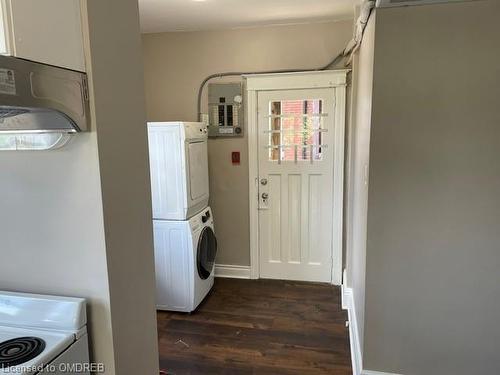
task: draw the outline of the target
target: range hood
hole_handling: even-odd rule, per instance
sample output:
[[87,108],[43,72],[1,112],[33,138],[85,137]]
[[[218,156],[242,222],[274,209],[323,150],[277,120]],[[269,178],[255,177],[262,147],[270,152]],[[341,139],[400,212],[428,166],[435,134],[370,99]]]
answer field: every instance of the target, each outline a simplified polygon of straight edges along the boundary
[[86,74],[79,72],[7,56],[0,56],[0,150],[43,150],[61,147],[70,139],[71,135],[89,130],[90,123],[88,92]]

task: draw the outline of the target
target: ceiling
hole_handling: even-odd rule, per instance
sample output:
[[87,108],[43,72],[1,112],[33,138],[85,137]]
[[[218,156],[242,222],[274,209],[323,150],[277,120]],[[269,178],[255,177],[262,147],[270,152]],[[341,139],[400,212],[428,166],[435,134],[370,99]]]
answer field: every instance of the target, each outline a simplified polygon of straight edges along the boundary
[[192,31],[250,27],[269,25],[301,23],[348,19],[353,17],[354,5],[358,0],[139,0],[142,33],[177,31]]

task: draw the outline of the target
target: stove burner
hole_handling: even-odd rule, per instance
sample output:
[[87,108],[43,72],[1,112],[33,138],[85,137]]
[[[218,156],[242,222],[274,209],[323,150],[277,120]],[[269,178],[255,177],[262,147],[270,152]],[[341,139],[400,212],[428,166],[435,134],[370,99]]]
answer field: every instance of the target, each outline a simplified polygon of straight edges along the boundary
[[13,366],[19,365],[29,361],[42,353],[45,348],[45,341],[36,337],[19,337],[21,338],[16,338],[0,343],[0,369],[4,369]]

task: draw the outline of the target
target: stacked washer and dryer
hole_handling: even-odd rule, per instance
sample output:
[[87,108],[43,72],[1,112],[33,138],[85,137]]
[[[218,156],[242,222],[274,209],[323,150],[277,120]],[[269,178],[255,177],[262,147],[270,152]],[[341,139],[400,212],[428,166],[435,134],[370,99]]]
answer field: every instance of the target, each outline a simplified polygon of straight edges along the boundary
[[214,224],[211,210],[208,206],[209,197],[208,154],[207,148],[208,136],[207,126],[202,123],[188,122],[150,122],[148,126],[153,215],[157,308],[163,310],[189,312],[194,311],[211,289],[214,282],[215,259],[217,251],[217,242],[214,232]]

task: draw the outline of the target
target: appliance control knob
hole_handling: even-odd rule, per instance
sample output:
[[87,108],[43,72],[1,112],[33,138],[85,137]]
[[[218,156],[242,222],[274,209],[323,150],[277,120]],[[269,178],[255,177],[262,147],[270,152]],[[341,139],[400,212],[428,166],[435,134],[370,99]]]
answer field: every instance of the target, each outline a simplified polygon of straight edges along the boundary
[[209,220],[210,216],[210,212],[208,210],[205,214],[205,215],[202,216],[202,222],[205,223]]

